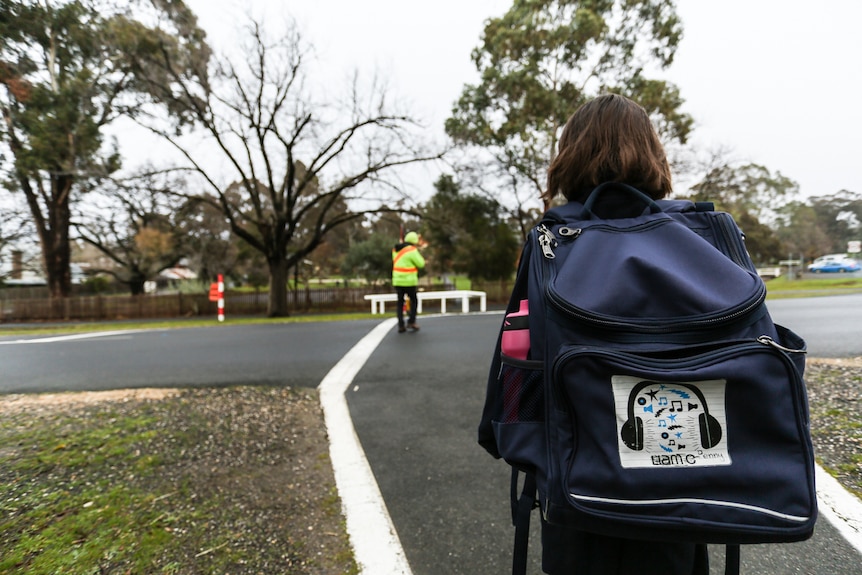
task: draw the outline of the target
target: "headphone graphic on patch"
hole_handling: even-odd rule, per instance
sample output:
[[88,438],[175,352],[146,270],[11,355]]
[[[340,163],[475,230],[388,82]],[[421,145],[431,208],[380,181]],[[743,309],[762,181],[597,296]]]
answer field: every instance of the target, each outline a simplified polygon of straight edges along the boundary
[[[634,413],[636,396],[645,388],[654,385],[666,385],[653,381],[641,381],[631,391],[627,405],[627,420],[622,426],[620,434],[622,441],[631,449],[637,451],[643,450],[644,442],[643,422],[640,417],[636,417]],[[722,428],[720,423],[716,418],[709,414],[707,402],[701,390],[693,385],[682,383],[676,383],[672,385],[686,388],[694,393],[698,398],[703,406],[704,412],[700,414],[698,418],[700,431],[701,444],[704,449],[711,448],[718,444],[722,436]]]

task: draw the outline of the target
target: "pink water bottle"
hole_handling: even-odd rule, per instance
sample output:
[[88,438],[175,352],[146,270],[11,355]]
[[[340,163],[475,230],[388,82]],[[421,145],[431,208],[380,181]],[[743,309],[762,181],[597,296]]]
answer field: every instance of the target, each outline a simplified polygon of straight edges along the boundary
[[504,321],[501,343],[501,349],[502,353],[510,357],[527,360],[530,345],[528,300],[524,299],[520,301],[520,307],[518,311],[507,314]]

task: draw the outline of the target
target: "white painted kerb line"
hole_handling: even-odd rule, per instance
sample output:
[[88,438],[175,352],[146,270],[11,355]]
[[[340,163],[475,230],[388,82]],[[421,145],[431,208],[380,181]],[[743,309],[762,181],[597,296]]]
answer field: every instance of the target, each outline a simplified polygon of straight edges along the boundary
[[819,511],[858,552],[862,553],[862,502],[852,494],[843,488],[840,483],[818,465],[815,468],[815,481],[817,486],[818,504]]
[[116,331],[109,331],[55,336],[30,339],[24,339],[0,341],[0,345],[27,344],[55,343],[60,342],[89,339],[124,335],[141,332],[146,330],[120,330]]
[[352,423],[346,400],[345,393],[359,371],[382,340],[398,320],[393,317],[382,322],[364,337],[332,368],[319,385],[320,398],[330,442],[330,456],[338,491],[346,518],[347,529],[360,572],[366,575],[412,575],[401,544]]

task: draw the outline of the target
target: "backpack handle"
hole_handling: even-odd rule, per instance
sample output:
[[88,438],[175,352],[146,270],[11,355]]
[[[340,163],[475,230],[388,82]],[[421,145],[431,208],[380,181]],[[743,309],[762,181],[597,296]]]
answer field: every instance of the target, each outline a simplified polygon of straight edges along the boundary
[[629,185],[619,182],[605,182],[594,189],[590,194],[583,206],[584,212],[588,219],[594,217],[592,209],[600,194],[607,190],[612,189],[620,190],[628,193],[648,206],[651,214],[663,212],[661,207],[651,198],[637,189]]

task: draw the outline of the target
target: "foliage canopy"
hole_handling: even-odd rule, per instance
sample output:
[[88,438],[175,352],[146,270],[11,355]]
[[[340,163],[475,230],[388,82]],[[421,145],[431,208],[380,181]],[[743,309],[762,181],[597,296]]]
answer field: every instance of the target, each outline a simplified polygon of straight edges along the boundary
[[70,288],[70,207],[74,197],[119,168],[120,158],[115,146],[104,149],[104,128],[121,116],[136,116],[144,103],[166,107],[179,124],[187,120],[171,93],[173,89],[165,69],[152,66],[155,57],[165,57],[171,60],[170,77],[184,76],[206,85],[206,63],[210,56],[204,32],[197,27],[196,18],[181,0],[137,1],[113,5],[95,0],[52,2],[0,0],[0,114],[0,142],[11,154],[11,166],[4,166],[6,187],[24,193],[42,249],[44,266],[52,296],[67,296]]
[[443,174],[435,184],[436,192],[424,208],[423,235],[429,242],[429,250],[438,269],[467,274],[471,280],[506,280],[513,277],[519,244],[509,224],[503,219],[499,203],[475,194],[462,193],[458,184],[451,175]]
[[682,27],[671,0],[515,0],[507,13],[486,23],[480,46],[474,50],[472,58],[481,78],[478,84],[465,86],[445,125],[447,133],[463,148],[481,148],[486,157],[488,174],[500,181],[514,178],[513,203],[506,203],[511,215],[521,222],[528,216],[528,205],[536,202],[544,189],[547,166],[555,155],[559,131],[577,107],[600,93],[617,92],[640,103],[650,114],[665,140],[684,143],[692,126],[692,118],[679,110],[683,102],[677,88],[666,81],[650,78],[646,70],[670,66],[682,33]]

